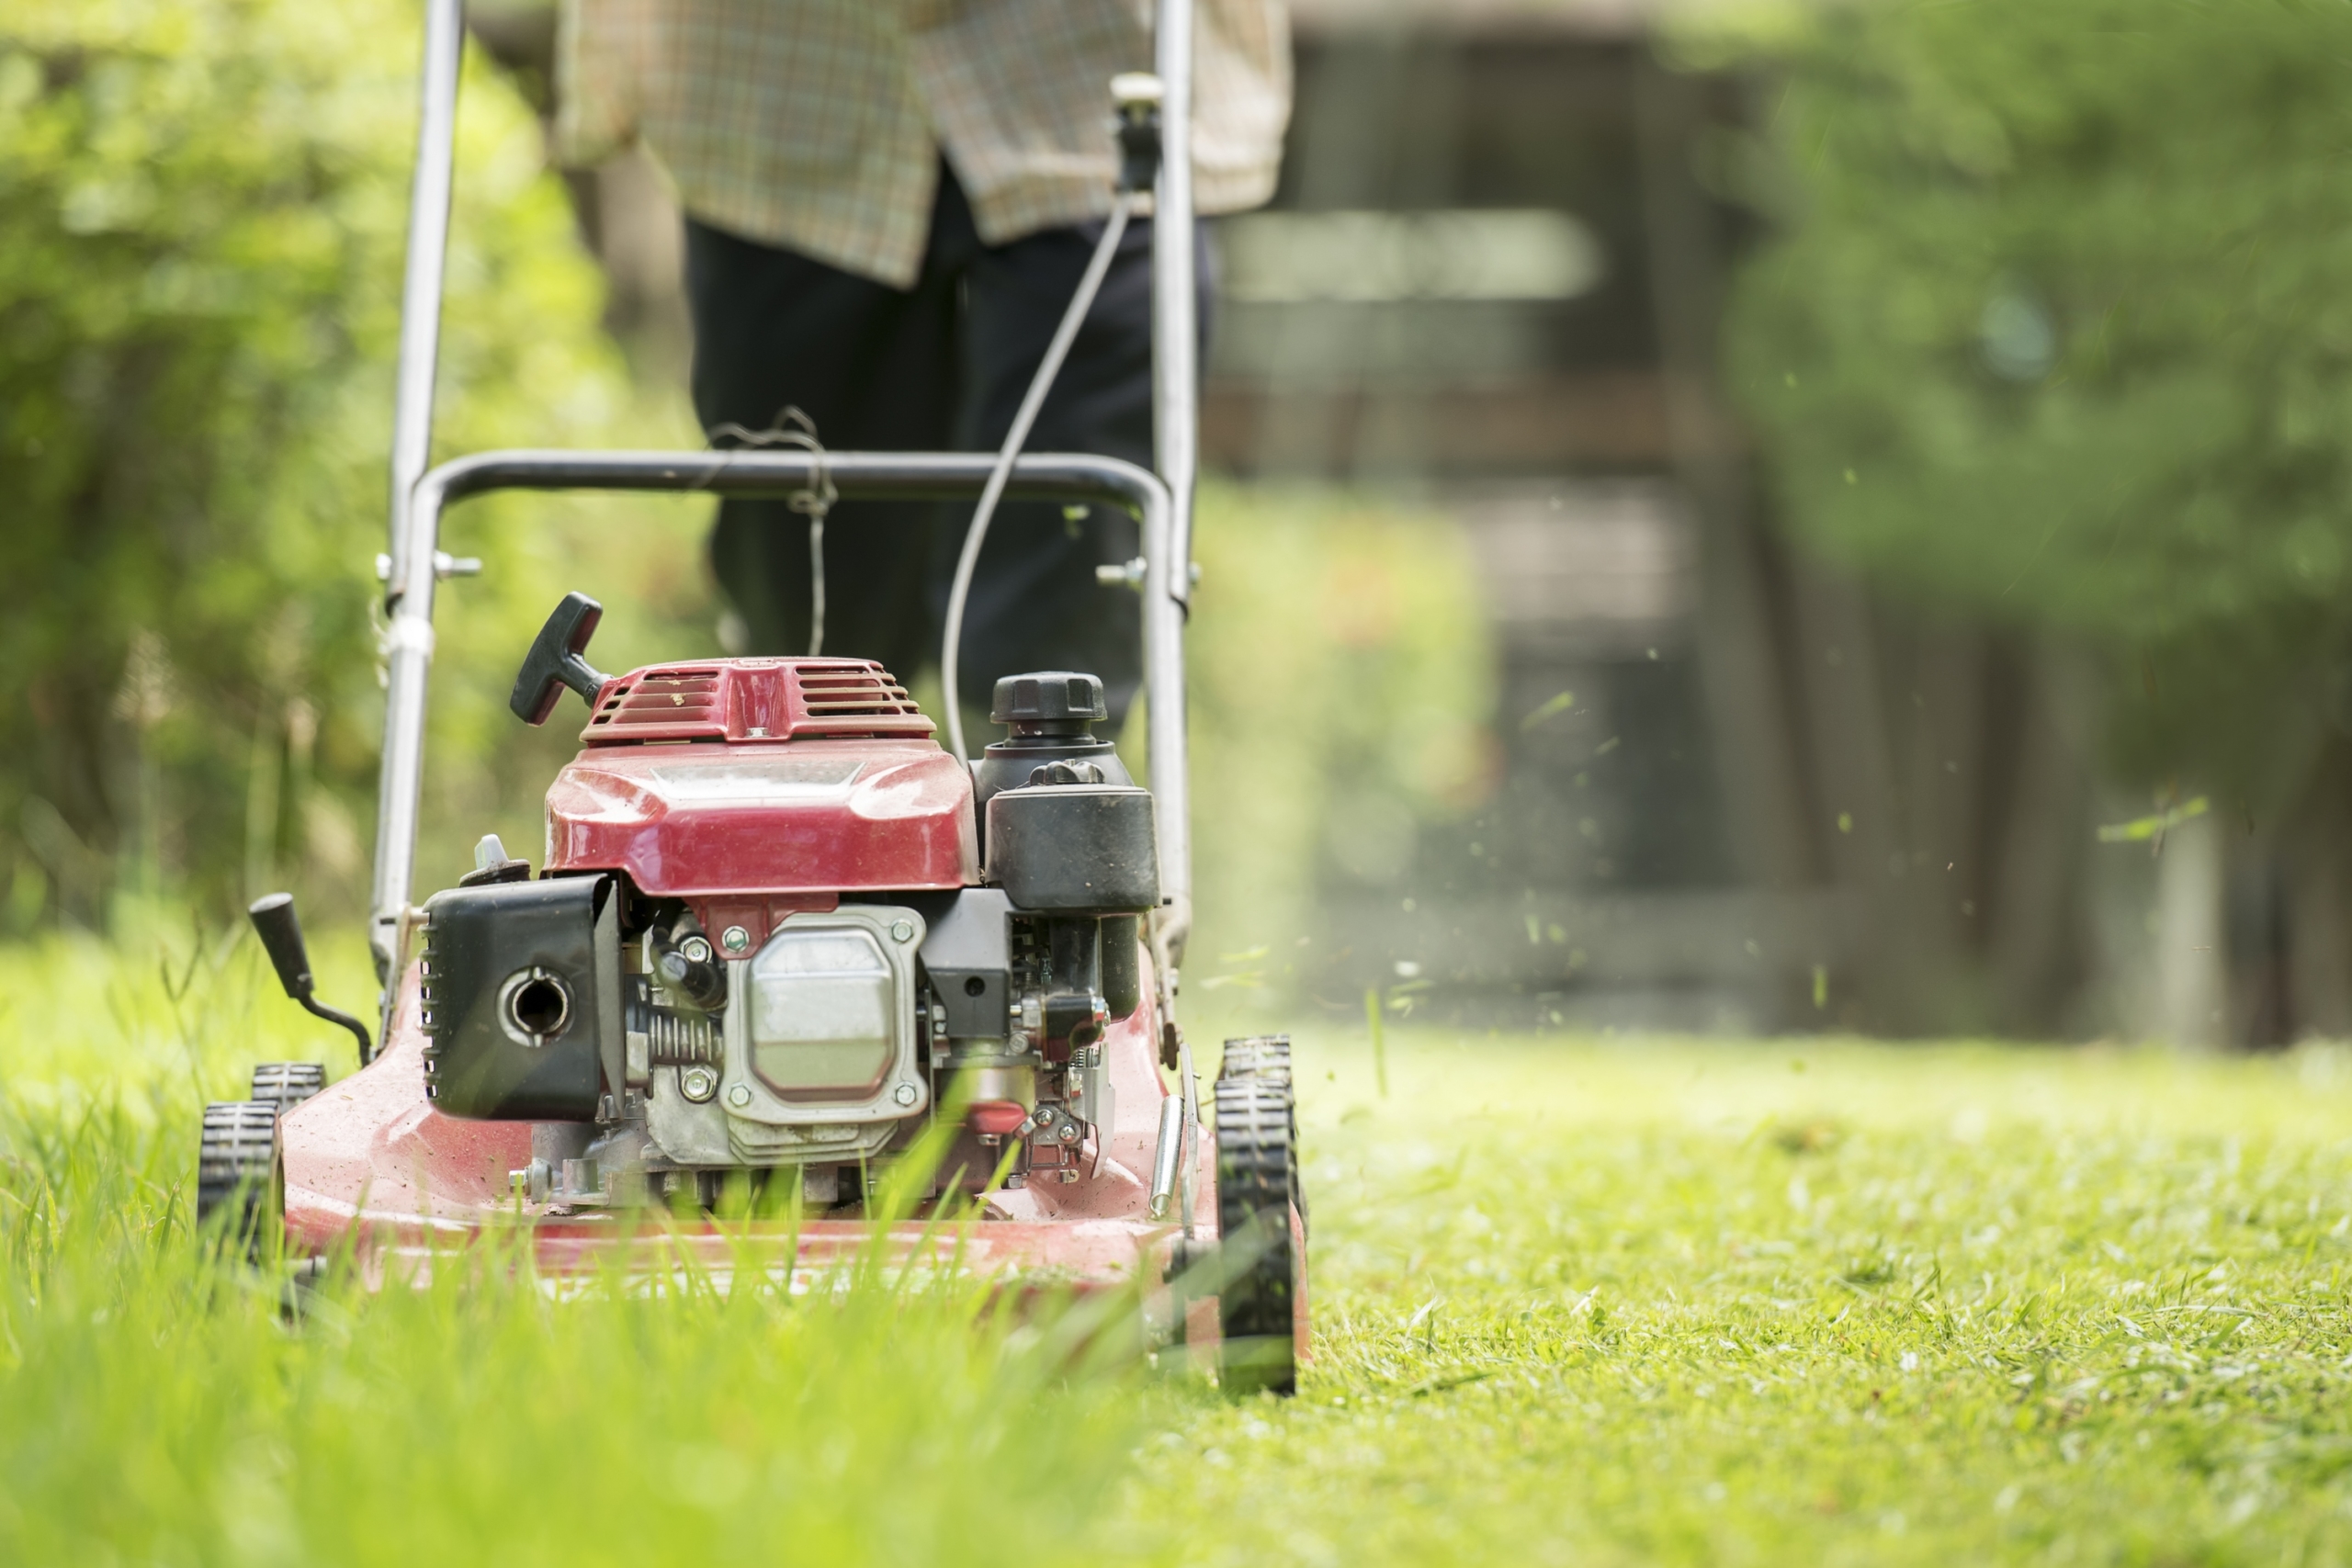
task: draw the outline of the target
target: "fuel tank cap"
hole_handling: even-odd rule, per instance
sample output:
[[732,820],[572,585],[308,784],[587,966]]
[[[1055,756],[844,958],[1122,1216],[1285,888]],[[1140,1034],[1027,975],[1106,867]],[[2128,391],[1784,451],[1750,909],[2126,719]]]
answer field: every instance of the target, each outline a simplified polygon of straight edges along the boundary
[[991,722],[1016,727],[1071,723],[1082,726],[1108,718],[1102,683],[1094,674],[1072,671],[1040,671],[1002,677],[995,684],[989,716]]

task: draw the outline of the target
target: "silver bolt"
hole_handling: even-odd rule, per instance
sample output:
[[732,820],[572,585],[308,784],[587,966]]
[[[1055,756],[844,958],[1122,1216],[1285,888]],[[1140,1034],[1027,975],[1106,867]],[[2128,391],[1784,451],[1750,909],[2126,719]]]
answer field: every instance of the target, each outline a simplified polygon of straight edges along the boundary
[[752,1097],[748,1086],[739,1083],[729,1089],[727,1098],[729,1104],[739,1109],[747,1107],[751,1104]]
[[[718,1085],[718,1076],[708,1066],[695,1065],[683,1069],[680,1078],[681,1090],[685,1099],[694,1103],[707,1103],[715,1094]],[[744,1097],[748,1100],[748,1090]]]
[[894,922],[890,929],[891,936],[898,942],[903,943],[912,940],[914,933],[914,928],[911,921],[902,919]]
[[894,1091],[893,1098],[898,1104],[903,1107],[910,1107],[915,1103],[919,1096],[919,1091],[914,1084],[909,1083],[900,1083]]
[[721,943],[726,952],[731,954],[740,954],[749,950],[751,943],[750,932],[741,926],[729,926],[721,934]]
[[1074,1122],[1064,1122],[1057,1136],[1065,1143],[1076,1141],[1080,1135],[1080,1130]]
[[681,951],[689,961],[698,964],[707,962],[712,957],[712,951],[708,942],[702,936],[691,936],[681,946]]

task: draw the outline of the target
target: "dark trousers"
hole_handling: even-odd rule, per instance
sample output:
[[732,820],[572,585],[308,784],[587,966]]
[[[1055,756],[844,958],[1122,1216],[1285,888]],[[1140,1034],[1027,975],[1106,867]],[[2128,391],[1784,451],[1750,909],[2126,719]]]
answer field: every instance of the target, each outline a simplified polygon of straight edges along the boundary
[[[961,188],[944,167],[922,271],[911,290],[900,290],[687,220],[685,280],[695,335],[692,393],[706,431],[729,423],[763,431],[790,405],[807,413],[831,450],[996,450],[1102,231],[1100,224],[1049,231],[994,247],[982,243]],[[960,656],[964,702],[986,707],[997,678],[1027,670],[1074,670],[1101,676],[1115,725],[1140,682],[1139,602],[1129,590],[1098,584],[1093,569],[1137,554],[1137,527],[1124,513],[1098,505],[1078,518],[1049,503],[1003,503],[992,522],[968,600]],[[826,655],[876,659],[906,681],[936,662],[950,583],[972,505],[843,500],[833,508],[825,528]],[[1102,454],[1151,464],[1150,223],[1133,222],[1023,449]],[[725,500],[710,544],[716,579],[745,625],[749,653],[805,655],[809,642],[811,572],[808,520],[782,501]]]

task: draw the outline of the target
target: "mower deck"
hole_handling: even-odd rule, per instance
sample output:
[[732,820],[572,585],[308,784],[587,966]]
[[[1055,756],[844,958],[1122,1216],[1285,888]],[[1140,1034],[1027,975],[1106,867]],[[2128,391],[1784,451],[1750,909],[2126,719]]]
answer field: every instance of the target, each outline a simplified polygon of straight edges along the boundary
[[[812,1274],[854,1260],[874,1247],[876,1228],[854,1203],[797,1223],[699,1220],[641,1208],[582,1209],[519,1201],[509,1178],[534,1157],[530,1122],[469,1121],[438,1112],[425,1095],[422,1035],[416,1028],[418,976],[409,968],[387,1046],[371,1066],[297,1104],[280,1121],[286,1247],[296,1258],[326,1256],[348,1245],[369,1283],[429,1278],[432,1261],[474,1235],[529,1230],[537,1265],[553,1273],[588,1272],[623,1261],[632,1271],[685,1268],[723,1273],[746,1265]],[[948,1224],[920,1217],[888,1226],[885,1260],[893,1267],[934,1264],[979,1274],[1017,1273],[1025,1282],[1099,1289],[1162,1279],[1182,1226],[1148,1218],[1148,1171],[1164,1089],[1152,1066],[1149,1003],[1106,1035],[1118,1105],[1107,1145],[1080,1166],[1080,1179],[989,1193],[975,1224]],[[1216,1235],[1214,1134],[1202,1131],[1193,1185],[1196,1236]]]

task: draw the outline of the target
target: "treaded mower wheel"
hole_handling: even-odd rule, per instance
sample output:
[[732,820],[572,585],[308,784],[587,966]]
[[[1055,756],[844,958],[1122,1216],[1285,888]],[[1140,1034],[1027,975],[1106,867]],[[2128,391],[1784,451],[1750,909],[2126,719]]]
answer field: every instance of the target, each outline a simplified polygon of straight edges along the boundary
[[1223,1386],[1229,1394],[1246,1395],[1265,1390],[1286,1397],[1296,1392],[1294,1303],[1305,1261],[1289,1222],[1298,1165],[1291,1087],[1285,1076],[1222,1076],[1216,1085],[1217,1192],[1222,1258],[1219,1292]]
[[1297,1211],[1303,1234],[1312,1229],[1308,1205],[1295,1155],[1298,1140],[1293,1082],[1291,1040],[1287,1034],[1227,1039],[1225,1043],[1218,1076],[1220,1080],[1256,1077],[1283,1084],[1292,1106],[1289,1121],[1290,1142],[1294,1154],[1291,1177],[1291,1201]]
[[253,1070],[249,1100],[273,1105],[280,1115],[322,1091],[325,1086],[325,1069],[322,1064],[311,1062],[260,1063]]
[[260,1261],[283,1209],[277,1161],[277,1105],[261,1100],[209,1103],[204,1111],[198,1171],[197,1217],[200,1228],[218,1224],[228,1229],[233,1247],[250,1261]]
[[1291,1040],[1284,1034],[1228,1039],[1225,1042],[1218,1079],[1250,1077],[1268,1077],[1288,1082],[1291,1077]]

